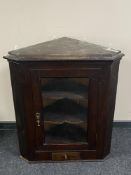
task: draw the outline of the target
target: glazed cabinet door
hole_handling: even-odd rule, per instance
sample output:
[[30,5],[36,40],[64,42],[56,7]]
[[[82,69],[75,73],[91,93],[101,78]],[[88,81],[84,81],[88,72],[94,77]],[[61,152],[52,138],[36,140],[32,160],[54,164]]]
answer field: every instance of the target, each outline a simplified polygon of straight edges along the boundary
[[92,76],[90,70],[78,70],[80,69],[72,70],[52,70],[32,69],[31,73],[32,81],[33,101],[35,129],[35,147],[36,155],[37,159],[54,160],[65,160],[82,159],[86,159],[88,155],[92,155],[92,158],[95,154],[97,138],[97,117],[98,109],[97,111],[98,101],[98,79]]

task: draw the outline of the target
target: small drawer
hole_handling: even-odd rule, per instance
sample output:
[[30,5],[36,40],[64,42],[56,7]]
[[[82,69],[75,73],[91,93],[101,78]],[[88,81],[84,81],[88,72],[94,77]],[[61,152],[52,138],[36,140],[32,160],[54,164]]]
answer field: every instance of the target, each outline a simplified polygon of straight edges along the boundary
[[64,160],[62,161],[67,160],[79,160],[80,158],[80,152],[54,152],[56,153],[52,153],[52,160],[60,161]]

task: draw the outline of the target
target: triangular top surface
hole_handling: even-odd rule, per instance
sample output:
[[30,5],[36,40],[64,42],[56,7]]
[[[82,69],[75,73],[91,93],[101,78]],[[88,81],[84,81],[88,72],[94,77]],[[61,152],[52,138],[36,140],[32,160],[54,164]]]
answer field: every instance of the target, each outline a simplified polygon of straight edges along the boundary
[[61,37],[63,38],[60,38],[45,42],[31,46],[9,52],[10,55],[12,55],[12,59],[22,61],[33,61],[52,60],[77,60],[81,59],[86,60],[104,60],[104,59],[108,60],[112,60],[115,55],[120,54],[120,51],[119,51],[101,46],[94,44],[89,43],[84,41],[82,41],[75,39],[65,37]]

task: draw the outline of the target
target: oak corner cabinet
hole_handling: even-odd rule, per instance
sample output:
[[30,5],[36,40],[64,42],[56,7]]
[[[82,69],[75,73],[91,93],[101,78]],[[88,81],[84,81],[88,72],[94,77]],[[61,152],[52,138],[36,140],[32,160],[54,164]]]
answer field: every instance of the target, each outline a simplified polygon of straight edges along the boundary
[[85,160],[102,159],[109,154],[111,142],[112,124],[115,106],[115,103],[117,84],[119,64],[123,54],[119,51],[75,39],[64,37],[57,39],[9,52],[9,54],[3,57],[8,60],[10,69],[14,103],[15,108],[17,129],[20,151],[21,156],[30,161],[46,161]]

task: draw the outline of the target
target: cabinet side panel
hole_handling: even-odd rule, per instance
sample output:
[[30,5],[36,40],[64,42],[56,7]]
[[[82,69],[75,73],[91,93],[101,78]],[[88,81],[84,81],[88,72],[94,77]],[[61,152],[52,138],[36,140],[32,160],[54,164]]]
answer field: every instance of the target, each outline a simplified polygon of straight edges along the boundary
[[9,62],[10,70],[11,80],[13,96],[15,112],[16,116],[16,118],[17,132],[19,144],[20,150],[21,155],[26,158],[31,157],[31,148],[29,148],[29,136],[28,125],[27,108],[26,102],[28,98],[27,95],[28,86],[25,80],[25,76],[24,72],[25,72],[21,65],[13,62]]
[[108,98],[107,113],[106,130],[105,134],[104,149],[104,155],[107,155],[110,151],[111,143],[112,129],[114,114],[115,107],[116,97],[117,87],[118,77],[119,65],[120,61],[118,61],[114,62],[111,66],[110,74],[110,78],[109,82],[110,86],[108,88]]
[[106,74],[106,78],[102,81],[100,82],[99,91],[99,116],[97,128],[98,128],[98,133],[97,152],[97,156],[98,158],[102,158],[106,156],[110,151],[111,142],[112,130],[112,125],[114,116],[115,102],[116,98],[117,82],[118,78],[119,62],[121,61],[116,61],[111,64],[111,65],[107,67],[105,72]]

